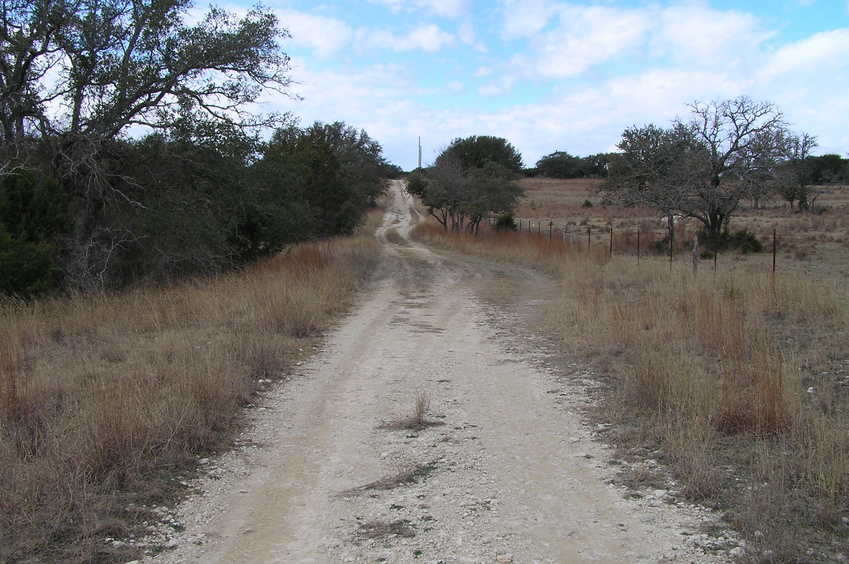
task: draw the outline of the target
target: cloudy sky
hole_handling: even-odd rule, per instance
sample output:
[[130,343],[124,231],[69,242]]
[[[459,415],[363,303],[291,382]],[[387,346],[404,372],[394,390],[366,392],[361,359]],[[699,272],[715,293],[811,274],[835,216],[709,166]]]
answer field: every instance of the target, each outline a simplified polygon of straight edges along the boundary
[[[586,0],[579,2],[548,0],[361,0],[340,1],[264,0],[293,36],[282,44],[292,59],[293,92],[303,98],[299,102],[278,96],[268,101],[267,109],[291,111],[304,124],[341,121],[366,131],[383,146],[386,158],[408,171],[416,166],[419,136],[425,166],[454,138],[478,134],[505,137],[522,153],[526,166],[531,166],[542,156],[558,150],[581,156],[613,150],[625,127],[650,123],[666,126],[673,117],[688,115],[687,103],[745,96],[778,104],[794,130],[818,137],[818,153],[849,154],[849,0]],[[242,12],[248,4],[228,6]]]

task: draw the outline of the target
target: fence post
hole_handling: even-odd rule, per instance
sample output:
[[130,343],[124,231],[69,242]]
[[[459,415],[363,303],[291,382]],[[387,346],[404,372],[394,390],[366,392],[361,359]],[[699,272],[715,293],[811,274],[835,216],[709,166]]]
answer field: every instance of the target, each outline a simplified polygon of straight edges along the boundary
[[638,265],[641,259],[641,247],[640,234],[640,230],[638,227],[637,232],[637,253]]
[[670,235],[669,242],[669,264],[670,270],[672,269],[673,259],[673,239],[672,235]]
[[591,228],[592,227],[588,226],[588,250],[591,246]]
[[699,245],[698,236],[696,235],[694,236],[693,259],[693,276],[697,276],[698,272],[699,254]]
[[610,236],[609,253],[611,259],[613,254],[614,234],[614,229],[612,225],[611,227],[610,234]]
[[772,271],[774,275],[776,271],[776,260],[777,240],[776,229],[774,229],[773,232],[773,242]]

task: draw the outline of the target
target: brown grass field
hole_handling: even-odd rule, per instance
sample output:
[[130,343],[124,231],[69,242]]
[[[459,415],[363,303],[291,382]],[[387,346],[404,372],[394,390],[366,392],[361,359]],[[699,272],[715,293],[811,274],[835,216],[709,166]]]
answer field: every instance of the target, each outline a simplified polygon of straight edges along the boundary
[[186,281],[166,288],[129,290],[118,295],[0,304],[0,562],[123,562],[139,556],[127,543],[104,543],[104,538],[130,538],[143,532],[144,522],[159,520],[152,512],[157,503],[170,503],[179,496],[199,457],[230,446],[241,425],[241,408],[250,407],[256,393],[287,374],[290,366],[310,352],[334,316],[347,308],[360,285],[371,273],[379,248],[371,227],[358,236],[296,247],[242,271],[208,280]]
[[[447,236],[437,225],[422,224],[417,235],[433,244],[535,269],[556,281],[558,295],[538,329],[556,335],[567,356],[592,368],[601,389],[594,416],[606,424],[603,437],[615,446],[623,482],[639,487],[672,487],[682,497],[716,508],[750,543],[745,562],[836,562],[849,551],[849,295],[846,282],[849,263],[849,187],[831,188],[816,201],[822,213],[795,214],[779,202],[758,211],[744,207],[730,224],[734,231],[745,227],[763,239],[768,252],[758,254],[720,253],[716,265],[705,260],[694,277],[689,246],[699,225],[692,221],[679,224],[672,261],[654,245],[666,235],[657,218],[646,210],[619,210],[601,205],[593,181],[523,180],[527,193],[517,215],[524,228],[522,233]],[[376,261],[379,247],[372,233],[377,218],[357,237],[299,246],[239,273],[155,289],[134,289],[116,295],[0,304],[0,562],[113,562],[137,557],[129,546],[104,543],[103,538],[139,535],[155,504],[178,497],[198,457],[228,447],[241,426],[239,414],[268,383],[285,377],[291,364],[310,352],[336,313],[344,311]],[[569,222],[579,227],[573,245],[563,243],[562,227]],[[772,230],[777,232],[776,272],[772,270]]]
[[[693,273],[691,245],[698,226],[693,219],[679,226],[672,258],[652,245],[666,235],[655,214],[639,209],[620,210],[600,205],[593,181],[525,180],[526,195],[516,215],[523,225],[522,233],[483,232],[477,237],[447,234],[436,225],[420,226],[416,236],[433,244],[533,268],[552,276],[560,286],[557,300],[537,329],[558,335],[564,353],[591,366],[601,388],[594,416],[607,425],[603,437],[616,447],[622,482],[638,487],[672,488],[679,497],[715,508],[748,543],[743,562],[841,562],[849,552],[849,292],[846,287],[849,255],[849,187],[831,188],[817,200],[818,213],[794,214],[778,201],[758,210],[745,207],[731,220],[731,230],[747,229],[760,237],[767,249],[762,253],[721,252],[716,261],[701,261],[697,276]],[[572,222],[581,228],[573,244],[563,243],[562,225]],[[642,254],[636,252],[636,229],[641,230]],[[776,267],[773,273],[773,229],[776,233]],[[546,228],[554,222],[551,240]]]

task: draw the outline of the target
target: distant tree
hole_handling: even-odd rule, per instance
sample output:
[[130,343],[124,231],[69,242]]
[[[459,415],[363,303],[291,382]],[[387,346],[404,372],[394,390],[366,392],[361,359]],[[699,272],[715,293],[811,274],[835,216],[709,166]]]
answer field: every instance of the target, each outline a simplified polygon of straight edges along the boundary
[[381,146],[366,133],[339,122],[330,125],[317,122],[305,129],[292,125],[277,130],[262,152],[261,158],[251,167],[250,184],[240,215],[243,219],[239,231],[244,251],[250,255],[267,252],[299,240],[351,233],[361,222],[365,214],[385,189],[385,173],[390,169],[383,156]]
[[668,130],[653,126],[627,129],[618,147],[623,151],[616,175],[612,172],[603,188],[609,199],[627,205],[644,204],[668,215],[672,210],[701,221],[710,240],[715,242],[744,197],[750,196],[754,187],[762,186],[782,159],[782,141],[788,132],[782,114],[772,103],[755,101],[744,96],[733,100],[690,104],[691,116],[689,120],[676,119]]
[[471,175],[471,188],[468,199],[460,208],[464,215],[468,220],[467,231],[477,234],[481,221],[492,215],[499,215],[512,214],[517,201],[523,195],[523,191],[516,181],[518,175],[495,162],[486,162],[482,168],[474,168],[467,172]]
[[811,180],[813,184],[826,184],[840,182],[846,182],[849,178],[849,159],[845,159],[836,154],[827,154],[820,156],[812,156],[808,158],[811,169]]
[[614,155],[609,153],[598,153],[600,154],[591,155],[583,158],[584,166],[584,174],[586,177],[597,178],[605,178],[607,175]]
[[633,127],[626,129],[618,146],[622,153],[611,160],[607,178],[600,188],[605,195],[605,200],[623,207],[644,206],[656,210],[666,217],[669,241],[674,240],[674,215],[680,213],[684,200],[687,196],[686,187],[697,180],[690,177],[699,174],[701,160],[698,148],[692,146],[690,133],[680,126],[666,129],[651,124],[643,127]]
[[[420,197],[430,213],[447,230],[476,233],[482,220],[493,214],[512,213],[516,203],[523,193],[517,182],[521,168],[521,157],[505,139],[471,137],[464,140],[456,140],[438,156],[433,166],[423,171],[415,171],[408,177],[407,190]],[[485,149],[492,149],[493,153],[489,155]]]
[[782,153],[783,161],[777,169],[777,173],[774,184],[776,192],[789,202],[792,211],[794,202],[798,202],[799,211],[807,211],[812,205],[818,194],[811,189],[815,182],[815,174],[814,163],[810,153],[817,145],[816,139],[808,134],[790,134],[783,136],[782,143]]
[[438,158],[450,158],[455,159],[466,169],[483,168],[487,162],[498,163],[507,170],[517,173],[521,173],[524,167],[521,154],[506,139],[492,136],[473,136],[465,138],[457,138],[442,152]]
[[781,158],[781,138],[787,127],[783,115],[772,103],[755,101],[745,96],[732,100],[691,105],[692,119],[686,123],[678,121],[677,125],[684,127],[690,134],[688,143],[698,156],[699,172],[688,185],[689,191],[681,206],[683,213],[699,220],[704,224],[708,237],[715,240],[740,203],[741,199],[749,193],[750,183],[756,181]]
[[385,191],[386,174],[391,171],[390,166],[383,157],[381,145],[365,132],[340,122],[329,124],[317,122],[305,130],[308,135],[318,138],[329,144],[340,165],[340,170],[344,183],[354,191],[364,208],[375,205],[378,197]]
[[585,163],[583,159],[573,156],[566,152],[560,151],[556,151],[539,159],[535,165],[537,174],[544,177],[565,179],[572,178],[579,178],[585,176]]

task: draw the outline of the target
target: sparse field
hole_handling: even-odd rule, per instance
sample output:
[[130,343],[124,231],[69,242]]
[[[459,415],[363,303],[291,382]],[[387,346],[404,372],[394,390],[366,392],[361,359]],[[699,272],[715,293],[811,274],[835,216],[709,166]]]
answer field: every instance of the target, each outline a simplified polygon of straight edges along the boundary
[[[599,391],[595,415],[605,425],[604,438],[616,447],[623,482],[639,487],[672,489],[681,496],[718,509],[749,543],[741,562],[841,562],[849,553],[849,301],[846,280],[849,257],[849,188],[833,188],[816,201],[822,212],[799,215],[777,202],[766,209],[745,209],[732,219],[731,230],[748,229],[764,241],[767,251],[759,254],[719,253],[715,271],[713,261],[702,261],[697,277],[693,275],[690,247],[698,226],[693,220],[679,226],[672,262],[650,246],[666,233],[648,210],[619,210],[601,205],[589,181],[524,180],[527,195],[517,215],[526,230],[516,234],[485,233],[477,238],[447,235],[435,226],[419,228],[418,237],[437,244],[511,263],[530,265],[554,277],[559,285],[558,296],[536,328],[560,336],[561,346],[571,360],[589,363],[597,376]],[[562,224],[571,222],[584,228],[572,245],[562,243]],[[777,233],[776,273],[772,271],[772,229]],[[638,261],[635,242],[638,227],[643,238],[643,253]],[[610,226],[614,226],[613,256],[610,252]],[[586,226],[594,233],[587,248]],[[554,221],[552,240],[545,228]],[[534,226],[543,221],[539,237]]]
[[[762,209],[754,209],[746,202],[730,221],[731,231],[747,230],[757,236],[765,246],[765,253],[742,255],[731,253],[719,256],[729,269],[737,265],[772,267],[773,234],[777,240],[777,270],[806,272],[827,284],[844,288],[843,277],[849,275],[849,186],[826,186],[821,189],[823,193],[816,201],[817,212],[802,214],[792,212],[786,202],[776,201],[762,203]],[[645,208],[620,209],[603,205],[596,190],[602,181],[593,179],[562,180],[542,178],[531,178],[520,181],[526,192],[516,214],[516,221],[522,223],[522,232],[526,234],[530,224],[530,232],[548,236],[550,225],[553,238],[563,239],[563,226],[574,225],[575,246],[586,245],[588,227],[592,246],[610,247],[610,229],[614,232],[613,243],[614,253],[636,255],[638,229],[641,237],[641,251],[645,254],[657,253],[659,247],[666,249],[667,230],[659,215]],[[693,237],[703,226],[697,221],[689,218],[676,226],[675,244],[676,261],[689,264],[689,253],[692,249]]]
[[368,228],[360,236],[299,246],[240,272],[209,280],[189,281],[158,289],[137,289],[115,295],[41,301],[34,304],[4,304],[0,310],[0,562],[110,562],[131,560],[139,554],[125,540],[143,535],[145,524],[156,523],[155,504],[172,502],[186,487],[186,480],[200,457],[230,446],[242,422],[239,410],[251,406],[255,394],[286,375],[290,366],[309,353],[333,317],[348,306],[364,278],[369,277],[380,247]]

